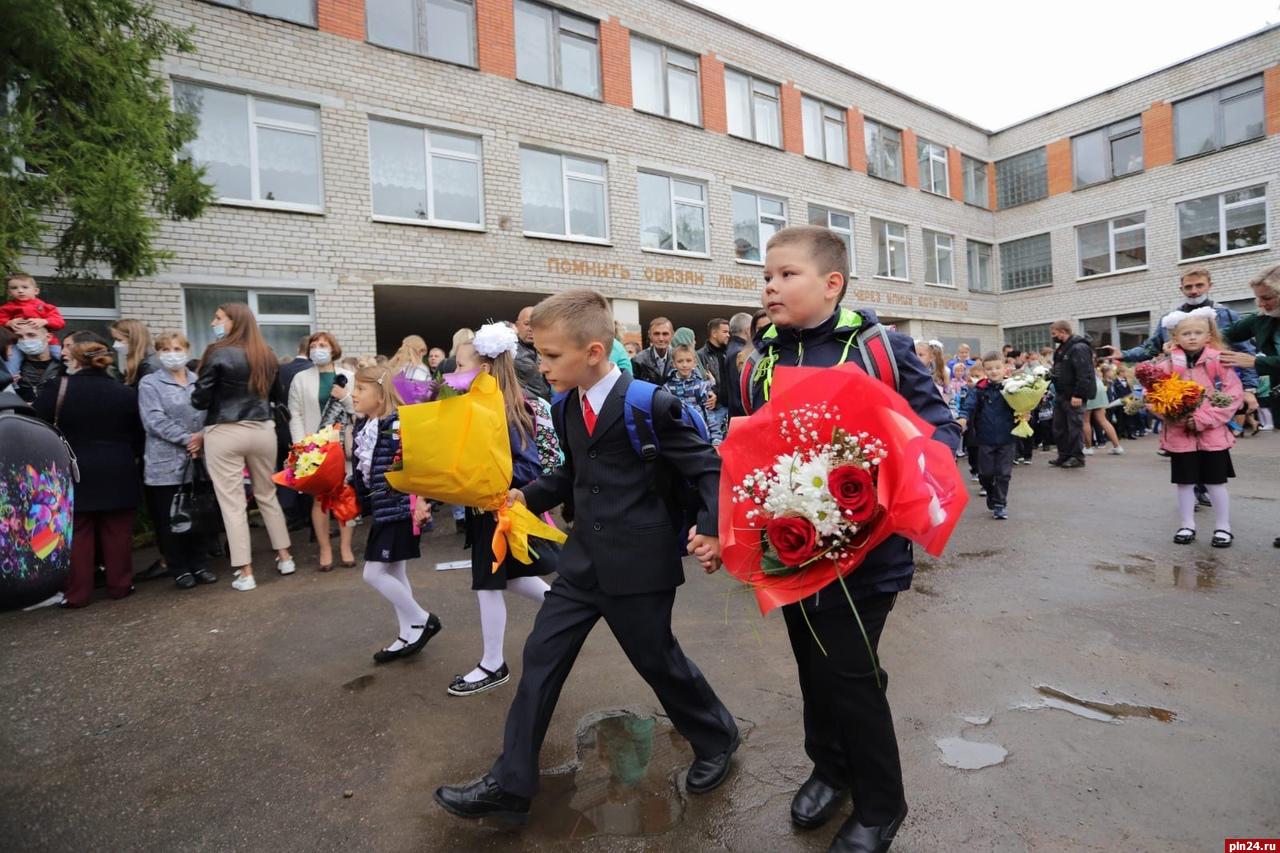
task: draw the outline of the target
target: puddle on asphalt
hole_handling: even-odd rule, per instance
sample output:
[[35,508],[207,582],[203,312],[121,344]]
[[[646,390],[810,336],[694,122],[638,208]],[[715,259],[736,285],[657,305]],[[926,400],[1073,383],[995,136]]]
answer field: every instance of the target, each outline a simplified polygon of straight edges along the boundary
[[577,734],[577,761],[564,769],[542,775],[539,797],[522,834],[558,840],[587,838],[598,835],[644,836],[665,832],[683,818],[685,806],[678,782],[694,758],[690,745],[668,722],[621,712],[612,712],[589,720]]
[[1035,688],[1042,698],[1041,704],[1023,707],[1030,708],[1048,707],[1066,711],[1093,720],[1108,722],[1114,722],[1127,717],[1149,718],[1168,723],[1177,719],[1176,712],[1158,707],[1123,703],[1108,703],[1080,698],[1046,685],[1040,685]]
[[1223,576],[1230,573],[1224,571],[1216,559],[1204,558],[1171,561],[1154,559],[1144,555],[1129,554],[1124,557],[1125,562],[1096,562],[1090,566],[1094,570],[1123,575],[1131,575],[1148,577],[1160,585],[1170,585],[1188,591],[1214,591],[1222,585]]
[[945,765],[964,770],[975,770],[1003,763],[1009,752],[1001,745],[970,741],[960,737],[938,739],[936,743],[942,753],[941,762]]
[[362,690],[370,685],[373,681],[375,677],[371,674],[364,674],[342,685],[344,689],[354,692]]

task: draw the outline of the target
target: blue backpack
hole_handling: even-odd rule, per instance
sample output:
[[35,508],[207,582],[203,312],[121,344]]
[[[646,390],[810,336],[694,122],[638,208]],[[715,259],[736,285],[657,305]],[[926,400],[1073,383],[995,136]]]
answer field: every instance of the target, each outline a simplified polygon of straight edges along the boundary
[[[645,381],[633,379],[627,389],[624,402],[623,420],[630,444],[645,465],[650,492],[665,503],[677,531],[682,555],[686,553],[682,534],[696,523],[697,512],[701,504],[696,488],[669,465],[660,465],[660,444],[653,422],[653,402],[660,387]],[[705,418],[687,402],[681,400],[681,420],[695,428],[704,441],[711,442]],[[560,436],[565,437],[564,402],[570,392],[556,394],[552,401],[552,418],[555,429]]]

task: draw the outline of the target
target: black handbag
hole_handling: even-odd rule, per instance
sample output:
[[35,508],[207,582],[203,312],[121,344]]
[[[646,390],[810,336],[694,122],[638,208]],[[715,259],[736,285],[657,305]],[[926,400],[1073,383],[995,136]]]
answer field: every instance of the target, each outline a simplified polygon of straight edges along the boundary
[[212,487],[212,482],[205,476],[199,476],[204,470],[203,464],[193,464],[193,459],[189,456],[183,470],[182,480],[170,504],[169,517],[169,529],[172,534],[183,534],[193,532],[215,532],[221,524],[221,511]]

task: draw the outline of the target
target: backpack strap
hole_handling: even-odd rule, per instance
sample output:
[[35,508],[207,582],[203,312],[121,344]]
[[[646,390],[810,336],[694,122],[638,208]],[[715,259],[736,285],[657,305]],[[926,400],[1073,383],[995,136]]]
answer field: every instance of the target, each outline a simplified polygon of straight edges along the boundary
[[624,424],[633,450],[648,464],[657,460],[660,445],[653,424],[653,399],[658,389],[657,385],[641,380],[633,379],[626,391],[624,403]]
[[887,331],[881,324],[877,323],[864,327],[857,333],[856,342],[861,354],[864,367],[869,375],[883,382],[896,392],[899,387],[900,378],[897,362],[892,350]]
[[561,444],[567,448],[567,438],[565,430],[565,402],[570,392],[566,391],[554,395],[550,404],[552,425]]

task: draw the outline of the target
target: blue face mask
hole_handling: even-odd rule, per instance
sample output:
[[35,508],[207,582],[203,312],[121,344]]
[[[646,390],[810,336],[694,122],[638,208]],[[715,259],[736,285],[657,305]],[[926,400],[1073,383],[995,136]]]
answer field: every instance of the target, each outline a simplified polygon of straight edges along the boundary
[[213,334],[215,340],[223,340],[226,336],[225,324],[219,324],[212,327]]

